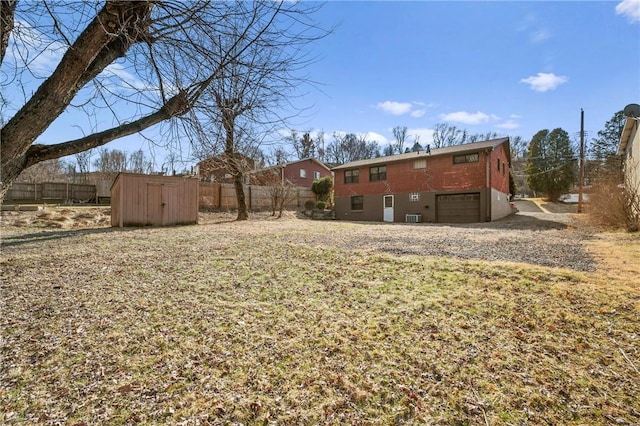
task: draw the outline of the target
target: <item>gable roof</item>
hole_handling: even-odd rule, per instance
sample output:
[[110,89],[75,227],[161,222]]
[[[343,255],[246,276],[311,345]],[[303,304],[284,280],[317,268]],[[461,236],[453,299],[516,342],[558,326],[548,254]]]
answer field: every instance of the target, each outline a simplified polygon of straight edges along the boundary
[[[475,152],[486,149],[492,150],[501,145],[509,142],[509,137],[504,137],[491,140],[431,149],[430,153],[424,150],[419,151],[369,159],[356,161],[348,163],[332,168],[332,170],[336,170],[366,166],[378,164],[404,161],[439,156],[457,154],[462,154],[468,152]],[[506,155],[509,156],[509,151]],[[507,151],[509,150],[507,144]]]
[[286,163],[282,166],[287,166],[298,163],[303,162],[309,161],[314,162],[323,168],[324,168],[328,171],[332,170],[331,169],[323,163],[316,159],[316,158],[309,157],[307,158],[298,160]]
[[258,173],[273,169],[285,168],[290,165],[296,164],[302,162],[311,161],[316,163],[323,168],[330,172],[332,168],[330,168],[323,163],[318,160],[314,158],[306,158],[304,159],[298,160],[281,164],[276,165],[252,171],[252,173]]

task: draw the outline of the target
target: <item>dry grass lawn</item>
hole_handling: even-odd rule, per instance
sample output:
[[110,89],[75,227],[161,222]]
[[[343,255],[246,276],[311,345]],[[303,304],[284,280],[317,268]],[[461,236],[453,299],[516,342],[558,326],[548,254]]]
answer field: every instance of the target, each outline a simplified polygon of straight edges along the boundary
[[[59,229],[42,228],[47,222],[36,213],[23,217],[4,215],[2,224],[1,285],[2,362],[0,380],[0,424],[296,424],[585,425],[640,424],[640,291],[638,261],[640,246],[638,236],[598,233],[588,242],[599,262],[597,271],[589,273],[517,263],[405,255],[358,249],[328,243],[367,228],[373,236],[383,225],[302,220],[290,215],[282,220],[258,219],[242,224],[214,217],[197,226],[165,228],[109,229],[106,220],[95,220],[79,227],[68,221]],[[417,233],[418,226],[397,226],[398,232]],[[68,218],[82,213],[66,212]]]

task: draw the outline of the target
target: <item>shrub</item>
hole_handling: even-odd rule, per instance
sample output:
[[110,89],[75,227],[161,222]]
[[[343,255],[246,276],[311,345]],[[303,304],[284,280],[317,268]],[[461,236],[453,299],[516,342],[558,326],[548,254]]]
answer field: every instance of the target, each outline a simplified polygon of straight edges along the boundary
[[306,211],[309,211],[314,209],[316,204],[317,203],[312,200],[307,200],[304,205]]
[[316,203],[316,207],[321,210],[325,209],[326,205],[327,204],[323,201],[319,201]]
[[624,177],[619,173],[611,173],[603,177],[594,183],[593,187],[589,194],[589,202],[587,211],[590,222],[595,225],[619,228],[623,228],[630,232],[634,232],[640,230],[640,189],[632,180],[632,173],[627,173]]
[[333,182],[331,177],[327,176],[326,177],[316,180],[312,183],[311,189],[317,196],[320,201],[327,201],[331,192],[333,186]]

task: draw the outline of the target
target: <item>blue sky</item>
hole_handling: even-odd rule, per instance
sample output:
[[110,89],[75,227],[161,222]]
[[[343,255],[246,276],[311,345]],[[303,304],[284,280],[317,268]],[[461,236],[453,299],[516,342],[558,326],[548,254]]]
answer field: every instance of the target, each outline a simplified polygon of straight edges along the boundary
[[[314,45],[313,56],[318,58],[307,70],[310,79],[318,83],[296,102],[310,108],[290,125],[297,130],[324,131],[328,143],[333,132],[366,134],[383,147],[393,140],[393,126],[407,126],[410,141],[417,135],[423,145],[429,143],[434,125],[445,122],[473,134],[491,132],[530,139],[539,130],[561,127],[576,138],[580,128],[580,108],[584,109],[589,141],[617,111],[630,103],[640,103],[640,0],[618,1],[493,1],[402,2],[360,1],[328,1],[316,16],[323,28],[337,27],[334,32]],[[64,113],[38,142],[51,143],[83,136],[73,117]],[[108,143],[107,148],[127,150],[149,149],[149,143],[139,135]],[[54,66],[59,54],[50,49],[49,56],[43,55],[37,59],[45,70]],[[184,144],[184,167],[194,164]],[[163,162],[162,151],[155,148],[157,167]],[[145,133],[153,138],[155,129]]]
[[396,125],[407,126],[410,135],[418,134],[421,142],[428,142],[433,124],[445,122],[473,133],[493,132],[530,139],[539,129],[561,127],[572,135],[580,130],[580,108],[585,109],[585,129],[595,134],[614,113],[630,103],[640,103],[640,1],[594,2],[587,1],[537,2],[328,2],[320,14],[324,24],[339,22],[336,32],[317,44],[319,60],[311,69],[312,76],[323,84],[324,95],[312,93],[314,114],[307,118],[307,126],[330,134],[336,130],[357,133],[366,133],[383,144],[394,139],[390,130]]

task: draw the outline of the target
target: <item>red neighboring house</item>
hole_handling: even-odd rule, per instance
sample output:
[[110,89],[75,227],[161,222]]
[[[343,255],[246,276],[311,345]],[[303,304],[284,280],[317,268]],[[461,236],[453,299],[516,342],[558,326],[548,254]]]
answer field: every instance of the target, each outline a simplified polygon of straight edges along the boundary
[[311,187],[313,181],[328,176],[332,176],[331,169],[321,162],[313,158],[309,158],[300,160],[255,171],[251,173],[251,182],[260,185],[266,185],[274,183],[274,177],[280,183],[289,182],[296,186],[307,187]]
[[335,217],[339,219],[359,221],[465,223],[491,221],[504,217],[512,213],[509,197],[510,152],[509,137],[436,149],[402,154],[353,162],[333,168],[334,174]]

